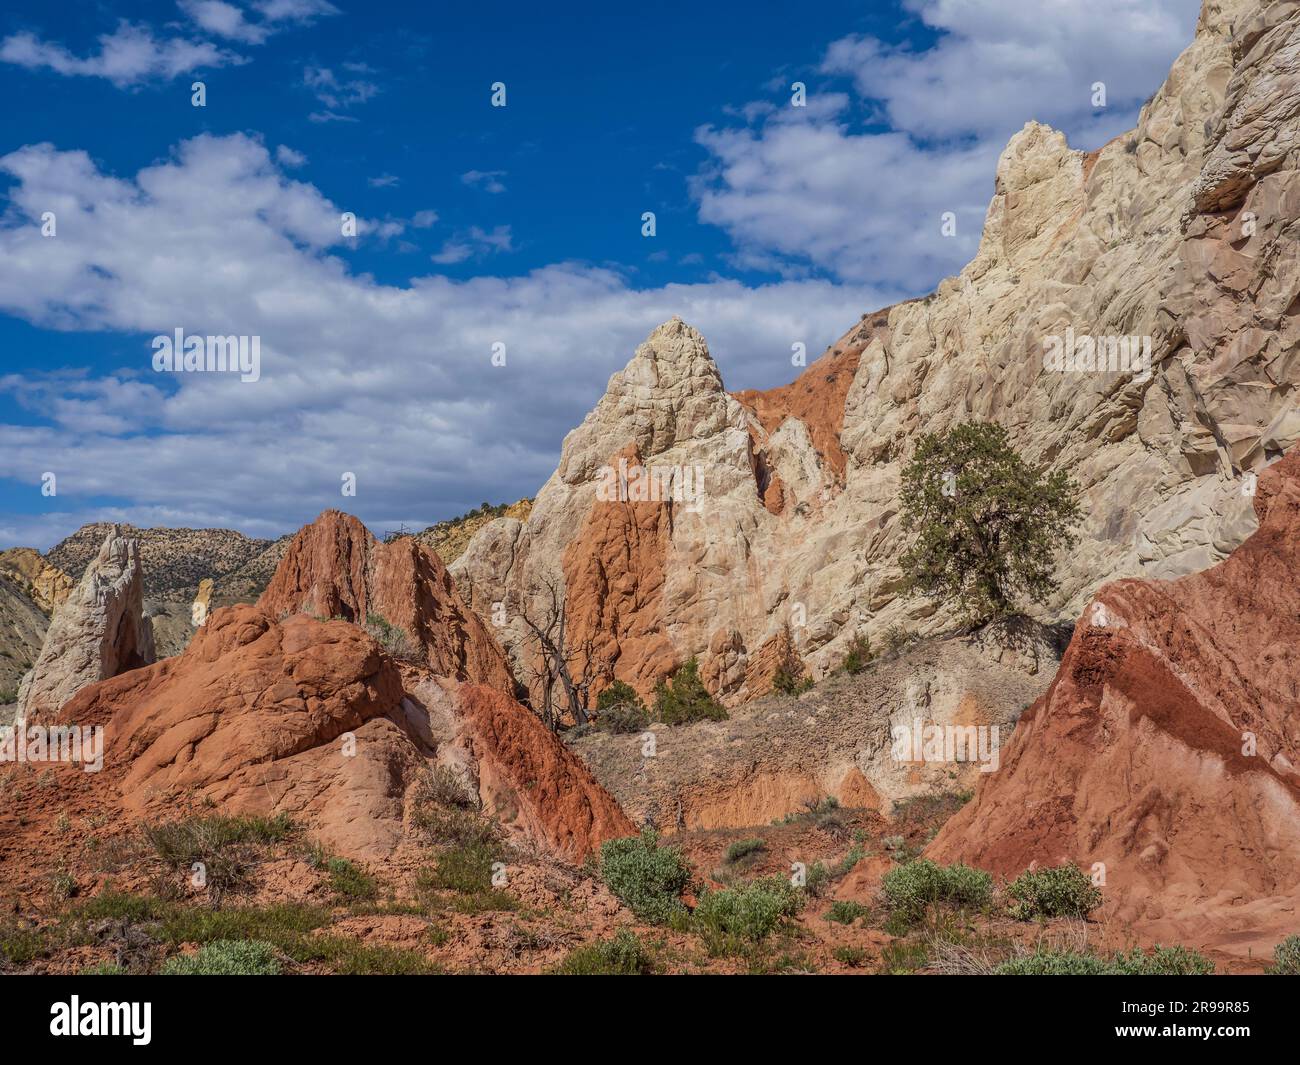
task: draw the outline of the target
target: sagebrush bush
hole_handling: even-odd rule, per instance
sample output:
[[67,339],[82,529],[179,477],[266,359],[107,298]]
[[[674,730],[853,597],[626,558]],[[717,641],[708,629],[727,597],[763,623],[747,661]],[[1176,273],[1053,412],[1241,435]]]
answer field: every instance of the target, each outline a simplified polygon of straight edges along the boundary
[[826,920],[846,925],[851,925],[860,918],[864,919],[869,918],[871,911],[869,907],[850,900],[835,900],[826,915]]
[[226,893],[248,888],[250,871],[256,857],[253,847],[284,841],[296,831],[294,823],[285,814],[269,818],[261,816],[228,817],[222,816],[192,817],[160,825],[146,826],[143,832],[146,841],[161,859],[176,869],[191,872],[197,864],[202,867],[203,883],[215,906],[219,905]]
[[639,938],[630,931],[622,930],[614,938],[577,948],[551,971],[557,975],[642,975],[652,973],[654,968],[653,959]]
[[683,725],[703,720],[719,721],[729,719],[726,710],[713,699],[699,676],[698,662],[694,657],[683,664],[668,682],[660,681],[656,689],[655,713],[659,720],[671,726]]
[[280,975],[281,968],[276,949],[272,944],[257,940],[216,940],[206,944],[194,955],[177,955],[168,960],[159,971],[164,975],[200,975],[204,976],[241,975]]
[[1274,965],[1267,970],[1270,975],[1300,975],[1300,935],[1291,935],[1275,946],[1273,954]]
[[1042,950],[1003,962],[994,971],[996,975],[1137,975],[1142,976],[1165,975],[1211,975],[1214,970],[1213,964],[1197,951],[1181,946],[1168,947],[1156,946],[1149,954],[1136,947],[1130,953],[1119,952],[1107,958],[1090,952]]
[[640,918],[651,923],[662,924],[684,909],[679,897],[691,882],[690,868],[676,847],[660,846],[655,832],[647,830],[639,836],[606,841],[601,847],[601,876],[609,889]]
[[1102,902],[1102,894],[1085,873],[1072,863],[1057,867],[1027,871],[1006,887],[1006,893],[1013,901],[1009,908],[1009,914],[1020,921],[1037,918],[1072,917],[1084,918]]
[[765,841],[759,838],[752,838],[735,841],[728,846],[724,860],[729,864],[733,864],[751,855],[765,851],[767,847]]
[[782,877],[770,877],[726,889],[706,892],[701,898],[693,915],[692,924],[699,933],[710,953],[717,955],[738,954],[760,943],[780,926],[798,913],[802,904],[801,895]]
[[883,878],[882,887],[885,903],[898,923],[913,924],[920,920],[931,905],[942,904],[960,908],[981,908],[989,902],[993,888],[991,875],[960,863],[945,867],[926,859],[920,859],[891,869]]
[[419,664],[424,662],[425,657],[422,649],[404,628],[391,624],[380,614],[370,613],[367,617],[363,629],[376,640],[393,658]]
[[343,858],[333,857],[326,860],[325,866],[330,878],[330,887],[335,894],[350,900],[363,900],[375,898],[378,892],[377,882],[352,862]]

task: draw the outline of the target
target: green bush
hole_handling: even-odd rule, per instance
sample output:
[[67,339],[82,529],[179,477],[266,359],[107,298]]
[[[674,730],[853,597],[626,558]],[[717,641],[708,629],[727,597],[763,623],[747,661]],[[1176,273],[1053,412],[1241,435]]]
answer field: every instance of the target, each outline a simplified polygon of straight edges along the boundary
[[703,720],[719,721],[728,719],[728,714],[710,695],[699,676],[698,660],[691,658],[677,670],[669,682],[660,681],[656,689],[655,713],[659,720],[671,726],[683,725]]
[[189,818],[144,828],[144,838],[162,860],[178,870],[188,873],[197,865],[202,865],[204,884],[214,904],[219,904],[226,893],[246,888],[249,883],[249,873],[256,857],[254,847],[283,841],[295,833],[295,824],[285,815],[267,817],[255,815],[239,817],[211,816]]
[[630,931],[622,930],[613,939],[590,944],[576,949],[551,971],[557,975],[642,975],[653,973],[653,959],[639,938]]
[[851,675],[856,675],[862,672],[872,660],[874,656],[870,644],[869,638],[864,634],[857,634],[848,643],[845,656],[841,664],[842,668]]
[[672,916],[685,910],[679,896],[691,882],[690,868],[677,848],[659,845],[656,834],[649,829],[638,836],[611,840],[604,843],[601,850],[601,875],[609,889],[641,919],[656,924],[666,923]]
[[199,975],[203,976],[246,975],[280,975],[281,968],[276,949],[271,943],[255,940],[216,940],[204,945],[195,955],[177,955],[168,960],[159,971],[164,975]]
[[701,936],[709,952],[716,955],[739,954],[760,943],[781,925],[799,912],[802,902],[800,894],[782,877],[770,877],[726,889],[706,892],[701,898],[693,916],[693,925]]
[[910,925],[920,920],[931,905],[943,904],[961,908],[978,908],[987,904],[992,895],[992,879],[989,874],[960,863],[945,867],[926,859],[920,859],[892,869],[883,877],[882,886],[885,903],[898,923]]
[[466,894],[484,893],[492,889],[492,865],[503,858],[503,850],[494,842],[475,842],[451,847],[439,853],[436,859],[436,872],[427,886],[436,888],[447,889]]
[[1079,868],[1070,863],[1058,867],[1027,871],[1009,885],[1005,892],[1014,901],[1009,908],[1010,915],[1019,920],[1038,918],[1071,917],[1084,918],[1102,902],[1102,893]]
[[729,864],[733,864],[749,856],[763,852],[767,849],[767,843],[761,838],[751,838],[735,841],[728,846],[725,856],[725,861]]
[[849,968],[861,968],[865,963],[868,956],[864,949],[850,946],[842,946],[836,948],[833,952],[834,959]]
[[350,900],[367,900],[376,897],[378,888],[375,880],[350,861],[338,857],[328,858],[325,863],[330,879],[330,886],[335,894]]
[[1272,975],[1300,975],[1300,935],[1291,935],[1276,945],[1273,953],[1274,965],[1267,972]]
[[846,925],[851,925],[859,918],[868,918],[871,912],[870,907],[848,900],[835,900],[826,915],[826,920]]
[[645,730],[650,724],[649,712],[644,702],[630,685],[620,680],[616,680],[600,692],[597,699],[596,710],[597,714],[595,726],[598,730],[619,734],[637,733]]
[[1043,950],[1004,962],[994,970],[996,975],[1132,975],[1147,976],[1170,975],[1211,975],[1214,970],[1213,964],[1197,951],[1180,946],[1170,947],[1156,946],[1149,955],[1138,947],[1127,953],[1119,952],[1108,958],[1088,952]]
[[364,624],[365,631],[373,638],[394,658],[422,665],[425,659],[424,652],[405,629],[391,624],[381,614],[369,613]]

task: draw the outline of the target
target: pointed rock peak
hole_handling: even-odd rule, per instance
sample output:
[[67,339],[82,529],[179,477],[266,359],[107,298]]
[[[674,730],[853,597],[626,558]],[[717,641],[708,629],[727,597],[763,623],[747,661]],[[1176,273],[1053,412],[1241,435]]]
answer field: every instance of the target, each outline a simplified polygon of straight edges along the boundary
[[677,387],[687,382],[691,391],[716,391],[722,389],[722,380],[702,334],[679,317],[675,316],[651,331],[620,375],[616,375],[610,382],[612,391],[619,391],[625,383],[660,389]]
[[381,544],[358,518],[331,508],[297,533],[257,604],[275,618],[303,612],[324,619],[341,618],[366,628],[397,657],[425,666],[437,674],[482,683],[509,692],[514,682],[500,647],[488,629],[464,603],[436,552],[409,537]]
[[1018,191],[1054,176],[1071,157],[1082,159],[1082,153],[1070,148],[1065,135],[1052,127],[1036,121],[1028,121],[1023,128],[1012,136],[999,157],[996,173],[996,190],[1002,194]]
[[80,581],[53,618],[35,666],[24,679],[19,694],[19,716],[31,722],[49,720],[83,687],[154,662],[155,648],[151,623],[143,615],[143,573],[138,540],[122,537],[118,526],[114,524]]

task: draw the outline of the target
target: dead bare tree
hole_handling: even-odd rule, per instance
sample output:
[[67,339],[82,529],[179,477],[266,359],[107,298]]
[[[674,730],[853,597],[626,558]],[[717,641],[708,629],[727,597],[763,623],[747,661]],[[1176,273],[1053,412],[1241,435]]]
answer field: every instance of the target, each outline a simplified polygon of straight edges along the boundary
[[[576,647],[569,647],[567,607],[564,596],[554,579],[544,583],[545,592],[540,609],[531,614],[527,608],[519,611],[534,643],[536,665],[532,667],[533,689],[540,692],[540,706],[533,707],[548,728],[558,733],[567,714],[576,726],[588,724],[592,685],[602,673],[597,667],[593,638],[587,637]],[[579,663],[582,669],[575,675],[574,670]]]

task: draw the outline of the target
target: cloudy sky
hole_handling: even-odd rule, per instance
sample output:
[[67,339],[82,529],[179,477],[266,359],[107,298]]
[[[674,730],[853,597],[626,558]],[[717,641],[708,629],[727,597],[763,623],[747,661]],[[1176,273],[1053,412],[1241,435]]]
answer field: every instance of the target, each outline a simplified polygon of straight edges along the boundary
[[[9,0],[0,22],[0,324],[0,545],[48,547],[86,521],[233,527],[265,537],[293,530],[328,506],[344,506],[381,533],[402,523],[418,528],[478,505],[532,495],[553,469],[561,442],[654,325],[677,313],[704,331],[729,388],[768,387],[789,380],[791,343],[819,352],[864,312],[927,291],[971,257],[990,195],[996,158],[1009,136],[1032,118],[1065,130],[1075,148],[1093,149],[1129,127],[1195,29],[1196,0],[1043,0],[1029,16],[1023,0],[907,0],[903,3],[779,5],[723,3],[422,5],[371,0],[190,0],[144,3]],[[261,378],[154,372],[152,338],[184,332],[261,337]],[[944,211],[958,216],[956,237],[941,236]],[[341,497],[343,473],[356,474],[356,497]],[[806,85],[806,107],[791,106],[794,82]],[[1091,104],[1096,81],[1106,84],[1106,107]],[[492,106],[493,83],[505,83],[505,107]],[[644,212],[656,214],[656,235],[642,236]],[[42,493],[43,474],[55,473],[57,495]],[[203,83],[207,106],[193,107],[195,82]],[[356,236],[344,235],[343,214],[356,216]]]

